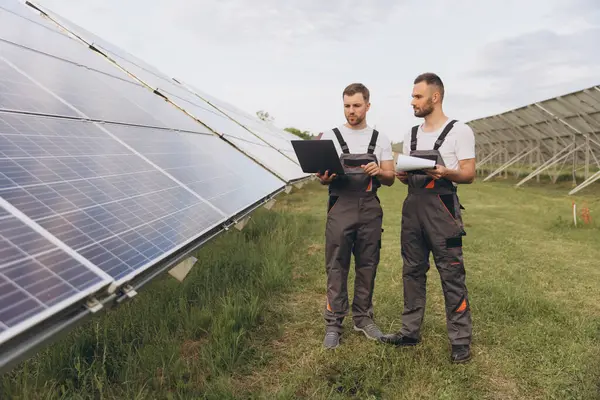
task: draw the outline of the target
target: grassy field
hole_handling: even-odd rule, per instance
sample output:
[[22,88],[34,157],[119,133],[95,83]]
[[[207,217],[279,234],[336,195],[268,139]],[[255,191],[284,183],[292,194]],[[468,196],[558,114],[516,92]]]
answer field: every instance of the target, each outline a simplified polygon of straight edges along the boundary
[[[0,383],[0,399],[130,399],[247,398],[290,399],[294,398],[493,399],[592,399],[600,397],[600,263],[600,184],[568,197],[569,183],[537,185],[533,180],[517,190],[507,180],[460,187],[467,233],[463,244],[474,325],[473,360],[465,365],[450,365],[440,278],[433,264],[429,273],[427,303],[422,345],[409,349],[398,349],[369,341],[361,334],[352,331],[351,318],[346,319],[342,345],[337,351],[324,351],[321,346],[324,330],[321,314],[325,298],[323,238],[327,191],[316,183],[290,195],[282,195],[273,211],[261,210],[243,232],[229,232],[198,252],[199,262],[182,285],[168,275],[146,287],[132,302],[93,320],[5,376]],[[402,304],[401,260],[399,250],[400,205],[407,189],[397,182],[393,187],[381,189],[385,232],[374,297],[375,319],[386,333],[399,329]],[[572,226],[571,201],[589,207],[593,224]]]

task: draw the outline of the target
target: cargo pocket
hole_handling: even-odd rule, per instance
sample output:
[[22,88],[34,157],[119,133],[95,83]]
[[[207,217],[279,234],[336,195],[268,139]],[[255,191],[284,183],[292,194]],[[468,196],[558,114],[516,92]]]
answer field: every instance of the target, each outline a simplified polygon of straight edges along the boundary
[[449,214],[452,219],[458,227],[460,232],[460,236],[466,236],[466,233],[464,229],[464,225],[462,219],[461,205],[459,201],[457,196],[453,194],[445,194],[441,195],[437,195],[441,203],[447,214]]
[[444,194],[438,196],[446,209],[451,216],[452,218],[456,220],[457,214],[456,215],[455,199],[453,194]]

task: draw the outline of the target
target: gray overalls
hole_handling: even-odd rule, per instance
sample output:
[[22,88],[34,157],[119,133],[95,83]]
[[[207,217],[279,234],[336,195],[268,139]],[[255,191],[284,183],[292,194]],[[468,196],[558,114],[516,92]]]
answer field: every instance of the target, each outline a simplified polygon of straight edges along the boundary
[[354,326],[363,327],[373,322],[373,314],[372,299],[377,268],[380,256],[383,211],[376,193],[381,184],[377,178],[368,176],[360,166],[379,161],[374,153],[378,132],[374,130],[366,154],[351,154],[339,130],[335,128],[334,130],[343,152],[340,158],[346,174],[337,177],[329,186],[329,197],[326,230],[326,250],[327,295],[324,313],[327,331],[342,332],[342,323],[349,310],[348,302],[347,282],[352,252],[355,259],[355,277],[352,310]]
[[[401,230],[401,251],[403,263],[404,310],[402,316],[402,324],[401,335],[420,340],[420,330],[424,315],[426,300],[426,274],[429,269],[429,254],[433,253],[435,264],[439,272],[445,301],[448,336],[452,345],[471,344],[472,326],[467,288],[465,282],[465,272],[462,249],[462,236],[466,235],[461,216],[461,206],[458,199],[456,188],[452,182],[445,178],[434,180],[421,172],[408,172],[408,194],[403,204]],[[445,166],[442,156],[438,150],[456,121],[454,120],[447,124],[437,140],[433,150],[416,150],[418,125],[412,128],[410,155],[435,160],[437,164]]]

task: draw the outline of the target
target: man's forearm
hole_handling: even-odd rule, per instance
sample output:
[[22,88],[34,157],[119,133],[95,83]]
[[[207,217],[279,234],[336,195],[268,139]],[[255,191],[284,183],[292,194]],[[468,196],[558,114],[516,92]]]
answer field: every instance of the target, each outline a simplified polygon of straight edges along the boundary
[[461,184],[465,184],[472,183],[474,179],[474,174],[467,172],[469,171],[464,171],[460,169],[447,169],[445,177],[453,182]]
[[395,171],[381,170],[377,177],[378,177],[379,180],[383,185],[392,186],[395,180]]

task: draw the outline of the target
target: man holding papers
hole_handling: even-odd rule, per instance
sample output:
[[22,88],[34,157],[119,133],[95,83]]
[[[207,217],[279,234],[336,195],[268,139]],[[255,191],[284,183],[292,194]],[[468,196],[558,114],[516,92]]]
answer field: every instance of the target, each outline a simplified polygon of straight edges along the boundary
[[398,159],[398,179],[408,185],[408,194],[403,204],[401,232],[401,251],[403,262],[404,309],[402,315],[402,327],[399,333],[381,336],[381,341],[399,346],[412,346],[420,342],[420,331],[424,316],[426,297],[426,275],[429,268],[429,256],[431,251],[440,275],[444,294],[448,335],[452,347],[451,362],[464,362],[470,359],[470,346],[472,334],[472,324],[462,251],[462,238],[465,234],[456,188],[458,183],[468,184],[473,182],[475,175],[475,157],[474,134],[468,125],[449,119],[442,110],[444,87],[440,77],[431,73],[419,75],[414,82],[412,106],[416,117],[424,118],[424,124],[414,127],[405,137],[403,154],[435,161],[435,167],[415,170],[408,158]]
[[333,349],[339,345],[343,319],[349,312],[347,284],[352,252],[355,258],[355,270],[354,297],[352,305],[352,313],[355,330],[362,332],[370,339],[379,340],[382,334],[374,321],[372,301],[376,272],[380,257],[383,212],[377,196],[377,189],[382,185],[392,186],[395,179],[391,142],[387,136],[367,126],[366,115],[370,107],[370,92],[363,84],[350,84],[343,92],[344,111],[347,123],[323,134],[320,140],[333,140],[336,145],[344,171],[343,175],[331,175],[326,171],[318,176],[323,184],[329,185],[329,197],[326,230],[326,257],[327,291],[324,313],[326,324],[326,332],[323,344],[326,349]]

